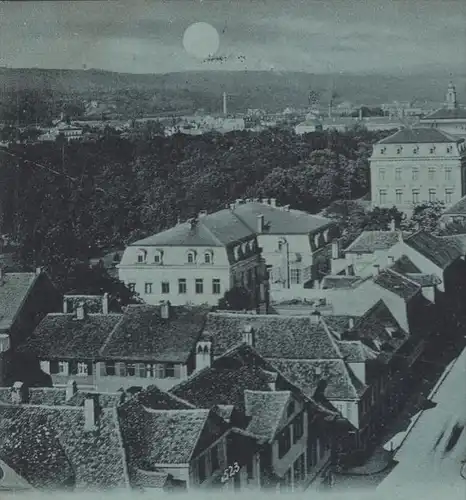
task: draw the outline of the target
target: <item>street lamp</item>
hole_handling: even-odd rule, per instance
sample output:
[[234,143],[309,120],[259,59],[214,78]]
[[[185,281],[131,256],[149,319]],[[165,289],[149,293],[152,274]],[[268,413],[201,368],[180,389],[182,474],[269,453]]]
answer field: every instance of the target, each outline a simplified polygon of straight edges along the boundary
[[286,254],[285,252],[286,264],[286,286],[289,290],[290,286],[290,269],[289,248],[289,244],[286,238],[283,237],[279,239],[280,250],[281,249],[283,253],[283,249],[285,246]]

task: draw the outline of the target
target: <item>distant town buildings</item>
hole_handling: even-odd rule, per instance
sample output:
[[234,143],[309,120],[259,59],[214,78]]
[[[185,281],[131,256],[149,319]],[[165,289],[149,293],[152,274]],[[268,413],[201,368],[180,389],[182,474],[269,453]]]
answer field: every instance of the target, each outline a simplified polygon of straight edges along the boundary
[[395,206],[402,211],[409,213],[415,206],[424,202],[443,201],[448,205],[455,203],[466,193],[466,151],[465,140],[456,136],[452,136],[439,129],[431,128],[407,128],[399,131],[375,144],[370,161],[371,183],[371,197],[373,206],[389,208]]

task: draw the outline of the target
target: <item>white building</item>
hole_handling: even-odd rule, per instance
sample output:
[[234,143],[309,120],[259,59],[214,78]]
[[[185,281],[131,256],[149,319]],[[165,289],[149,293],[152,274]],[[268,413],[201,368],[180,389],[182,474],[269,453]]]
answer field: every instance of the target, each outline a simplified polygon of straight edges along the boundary
[[295,128],[295,133],[299,135],[300,135],[313,132],[320,131],[322,130],[322,125],[318,120],[314,119],[307,118],[306,121],[299,123]]
[[457,100],[456,90],[454,85],[450,82],[446,97],[446,102],[444,107],[425,117],[420,119],[419,125],[427,127],[436,128],[455,136],[466,138],[466,109],[460,107]]
[[261,253],[255,231],[230,209],[225,209],[212,214],[201,213],[195,218],[132,244],[127,247],[119,265],[119,279],[135,290],[147,304],[157,304],[162,300],[168,300],[172,305],[201,304],[216,305],[225,292],[235,286],[243,286],[251,292],[251,306],[256,307],[266,302],[267,285]]
[[431,201],[443,201],[448,205],[457,202],[466,192],[466,151],[464,139],[452,136],[438,129],[418,128],[400,130],[375,144],[370,161],[371,183],[371,197],[373,206],[390,208],[394,206],[401,210],[409,213],[415,205]]

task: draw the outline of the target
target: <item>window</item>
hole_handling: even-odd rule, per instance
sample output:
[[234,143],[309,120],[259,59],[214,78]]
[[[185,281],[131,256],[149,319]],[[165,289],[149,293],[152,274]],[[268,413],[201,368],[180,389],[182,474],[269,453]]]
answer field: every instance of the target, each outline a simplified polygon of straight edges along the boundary
[[68,363],[66,362],[61,362],[61,360],[58,364],[58,374],[68,374]]
[[397,154],[401,154],[403,148],[400,146],[397,148]]
[[215,294],[220,294],[221,292],[221,286],[220,279],[213,279],[212,282],[212,293]]
[[210,252],[206,252],[204,255],[204,263],[209,264],[212,262],[212,254]]
[[175,376],[175,365],[172,363],[167,363],[165,366],[165,377],[168,378],[174,378]]
[[302,411],[293,421],[293,443],[296,443],[303,436],[304,432],[304,424],[303,420],[304,418],[304,414]]
[[380,168],[379,171],[379,180],[385,180],[385,170],[384,168]]
[[140,250],[138,253],[137,257],[137,261],[138,263],[142,263],[146,262],[147,252],[144,250]]
[[154,255],[154,263],[159,264],[162,262],[162,251],[158,250],[157,249]]
[[210,454],[211,470],[213,472],[219,469],[219,454],[218,445],[214,445],[210,450]]
[[430,181],[434,180],[435,175],[435,171],[436,171],[435,167],[430,167],[428,170],[428,177]]
[[115,363],[111,361],[105,363],[105,371],[107,376],[114,376],[115,374]]
[[126,366],[126,367],[127,376],[135,376],[136,369],[135,368],[135,364],[131,363],[128,363]]
[[380,149],[380,153],[383,154],[385,154],[386,150],[386,148],[384,147]]
[[195,293],[198,294],[202,294],[203,292],[203,279],[198,278],[198,279],[195,280]]
[[161,284],[161,288],[162,294],[169,294],[170,292],[170,286],[169,282],[162,282]]
[[412,169],[412,180],[418,180],[419,169],[415,167],[415,168]]
[[88,364],[83,362],[78,362],[77,367],[77,375],[80,376],[87,376],[88,374]]
[[447,203],[451,203],[452,201],[452,199],[453,189],[446,189],[445,192],[445,202]]
[[419,150],[419,147],[417,146],[413,148],[413,154],[418,154]]
[[145,283],[145,294],[152,294],[152,283]]
[[436,200],[436,190],[432,188],[430,189],[429,190],[429,202],[435,202]]
[[186,294],[187,292],[187,288],[186,279],[179,279],[178,282],[178,293],[181,294]]
[[451,179],[451,173],[452,169],[448,167],[446,168],[445,169],[445,179],[446,181],[450,181]]
[[401,204],[402,202],[403,191],[401,189],[397,189],[395,192],[396,198],[396,202],[397,204]]
[[430,149],[430,154],[434,154],[435,152],[435,148],[436,150],[435,146],[432,146]]
[[135,292],[136,284],[134,283],[128,283],[128,287],[131,292]]
[[206,477],[206,459],[205,455],[202,455],[198,460],[198,474],[199,482],[201,483],[205,481]]
[[282,458],[289,450],[291,446],[291,437],[290,426],[287,426],[282,432],[278,440],[278,450],[279,458]]
[[53,360],[51,361],[50,362],[50,374],[57,374],[58,372],[58,361]]
[[414,189],[413,191],[412,189],[412,200],[413,204],[415,204],[419,203],[419,191],[418,189]]
[[154,376],[154,365],[150,364],[147,364],[145,367],[145,374],[144,376],[148,378],[153,378]]
[[395,171],[395,179],[397,180],[401,180],[402,170],[401,168],[396,168]]
[[300,284],[301,282],[301,269],[291,269],[290,275],[292,284]]
[[194,263],[195,263],[195,253],[191,251],[189,251],[187,257],[187,262],[191,264]]
[[385,189],[381,189],[380,191],[379,189],[379,196],[380,204],[385,204],[387,200],[386,201],[387,195],[387,191]]
[[155,372],[155,378],[161,379],[165,378],[165,366],[162,364],[156,364],[155,366],[154,364]]
[[452,152],[452,148],[451,146],[447,146],[446,151],[447,153],[451,153]]

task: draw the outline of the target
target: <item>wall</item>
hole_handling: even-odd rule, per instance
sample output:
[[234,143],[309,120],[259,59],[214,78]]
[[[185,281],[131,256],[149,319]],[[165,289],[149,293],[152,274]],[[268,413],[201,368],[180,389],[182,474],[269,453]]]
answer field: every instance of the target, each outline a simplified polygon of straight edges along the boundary
[[354,427],[359,428],[360,424],[359,411],[359,401],[344,400],[330,399],[330,402],[339,410],[343,417],[347,419]]
[[434,127],[439,129],[449,134],[462,138],[466,138],[466,119],[452,120],[436,120],[422,119],[421,117],[420,123],[427,127]]
[[[229,465],[227,461],[227,444],[225,435],[215,441],[192,460],[189,469],[189,481],[192,486],[198,486],[207,487],[219,477],[223,474],[225,468]],[[198,462],[201,457],[205,457],[206,467],[206,479],[201,483],[199,482],[198,471],[197,473]],[[218,446],[219,468],[216,470],[212,470],[212,466],[210,458],[210,451],[214,446]]]

